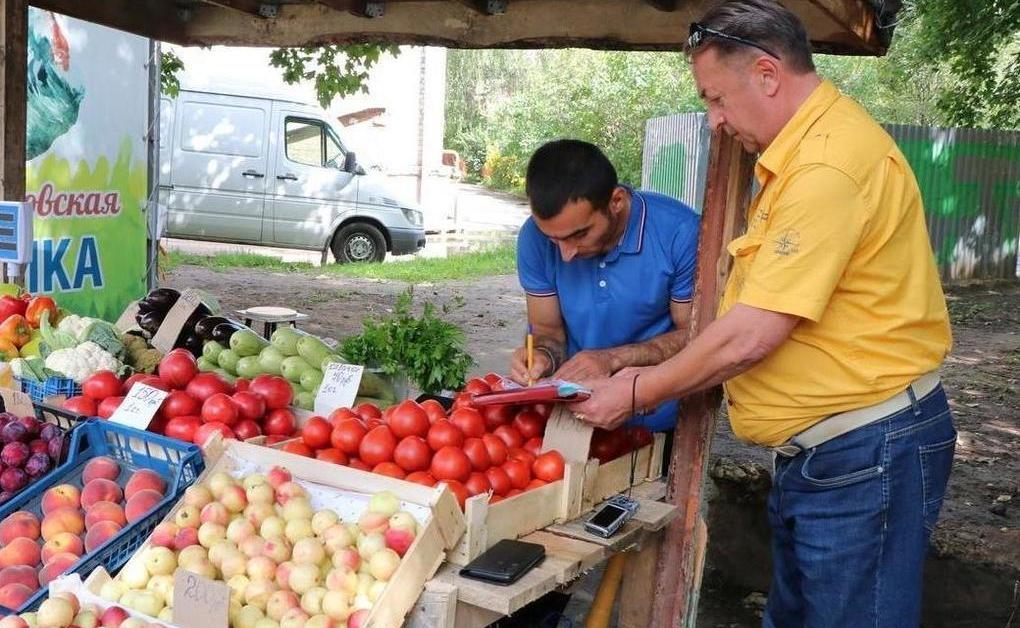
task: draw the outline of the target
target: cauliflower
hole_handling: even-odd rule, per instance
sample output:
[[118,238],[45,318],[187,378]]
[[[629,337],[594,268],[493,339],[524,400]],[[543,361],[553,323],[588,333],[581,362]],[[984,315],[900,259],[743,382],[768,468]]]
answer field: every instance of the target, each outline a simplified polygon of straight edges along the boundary
[[101,370],[119,371],[122,365],[110,354],[93,342],[89,341],[69,349],[61,349],[54,351],[48,355],[45,361],[46,367],[63,374],[80,384],[89,376]]
[[69,334],[75,338],[80,339],[82,334],[91,322],[91,319],[74,314],[69,314],[62,318],[57,326],[57,330]]

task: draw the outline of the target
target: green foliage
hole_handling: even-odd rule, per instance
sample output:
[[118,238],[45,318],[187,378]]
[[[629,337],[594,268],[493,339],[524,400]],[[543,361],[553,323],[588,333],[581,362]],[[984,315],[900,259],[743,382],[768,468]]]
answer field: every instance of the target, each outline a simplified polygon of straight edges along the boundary
[[282,69],[285,82],[295,84],[305,80],[314,81],[318,101],[325,109],[335,98],[353,94],[359,91],[367,92],[367,82],[369,71],[380,59],[384,53],[395,56],[400,53],[398,46],[389,44],[354,44],[344,46],[330,44],[321,46],[310,46],[295,48],[278,48],[271,53],[271,65]]
[[[413,287],[398,297],[392,316],[376,321],[366,318],[363,322],[363,334],[346,338],[341,345],[340,353],[350,362],[378,368],[390,375],[405,374],[424,394],[435,394],[445,390],[456,390],[463,386],[466,375],[474,360],[464,351],[464,333],[458,326],[439,317],[433,304],[427,301],[424,305],[421,316],[415,316],[412,311]],[[463,300],[451,305],[443,304],[441,314],[448,314],[452,307],[463,307]]]
[[160,54],[160,78],[161,92],[169,97],[173,98],[178,95],[180,88],[180,83],[178,77],[179,72],[184,68],[183,62],[173,51],[167,50],[162,50]]

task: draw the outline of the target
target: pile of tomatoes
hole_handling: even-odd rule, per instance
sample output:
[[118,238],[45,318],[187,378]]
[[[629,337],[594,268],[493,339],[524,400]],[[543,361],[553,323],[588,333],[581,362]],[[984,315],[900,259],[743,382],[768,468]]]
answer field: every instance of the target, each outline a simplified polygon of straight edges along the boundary
[[293,398],[293,391],[287,380],[279,376],[261,375],[251,380],[239,379],[232,383],[215,373],[199,371],[195,357],[185,349],[174,349],[160,361],[156,375],[136,374],[122,381],[112,371],[101,371],[87,378],[82,385],[83,395],[67,399],[63,404],[64,409],[83,415],[109,418],[120,405],[134,384],[138,382],[169,393],[148,427],[149,431],[201,445],[216,431],[226,438],[248,439],[266,434],[271,443],[292,437],[296,431],[296,417],[289,408]]
[[564,473],[564,459],[558,451],[541,452],[542,438],[551,406],[540,404],[525,406],[474,406],[471,401],[472,392],[487,392],[489,388],[484,380],[472,380],[448,413],[438,401],[426,400],[420,404],[407,400],[382,412],[370,404],[336,410],[327,417],[311,417],[301,429],[301,438],[285,443],[283,450],[430,486],[444,481],[456,496],[462,508],[467,497],[491,492],[490,504],[561,479]]

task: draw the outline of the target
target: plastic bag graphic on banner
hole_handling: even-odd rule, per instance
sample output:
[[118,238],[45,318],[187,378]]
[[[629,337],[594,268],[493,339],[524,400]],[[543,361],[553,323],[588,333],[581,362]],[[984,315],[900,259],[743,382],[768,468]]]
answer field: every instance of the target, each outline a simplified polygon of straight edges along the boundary
[[146,64],[149,47],[147,39],[33,8],[29,12],[26,199],[33,206],[35,242],[26,277],[26,289],[33,293],[52,294],[60,306],[80,313],[114,320],[127,304],[145,293],[146,220],[144,214],[147,174],[145,139],[149,82]]

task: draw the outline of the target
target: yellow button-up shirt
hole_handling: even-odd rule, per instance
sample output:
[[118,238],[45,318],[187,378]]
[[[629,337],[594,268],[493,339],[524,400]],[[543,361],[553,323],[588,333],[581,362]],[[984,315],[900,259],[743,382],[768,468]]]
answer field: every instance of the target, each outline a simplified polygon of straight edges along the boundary
[[811,94],[760,157],[754,170],[760,189],[749,208],[747,233],[728,245],[735,262],[719,309],[720,316],[738,303],[802,317],[788,339],[761,363],[725,383],[730,419],[736,436],[766,446],[776,446],[829,415],[878,403],[898,393],[919,376],[937,369],[950,349],[951,337],[947,307],[928,238],[920,191],[910,166],[889,135],[858,105],[826,80]]

